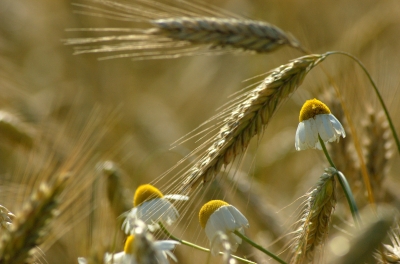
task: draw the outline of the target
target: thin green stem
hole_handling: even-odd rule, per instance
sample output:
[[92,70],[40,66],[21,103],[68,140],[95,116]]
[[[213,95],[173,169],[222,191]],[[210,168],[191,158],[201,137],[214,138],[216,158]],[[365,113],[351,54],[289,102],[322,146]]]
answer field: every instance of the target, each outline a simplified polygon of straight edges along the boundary
[[346,178],[340,171],[338,171],[329,154],[323,141],[320,136],[319,134],[318,137],[320,144],[327,159],[331,166],[336,170],[335,174],[336,174],[339,181],[344,192],[350,208],[350,210],[356,226],[359,227],[361,222],[360,220],[358,208],[356,204],[355,200],[350,187]]
[[330,156],[328,152],[324,143],[319,134],[318,133],[318,138],[323,151],[327,159],[331,166],[337,170],[337,169]]
[[348,182],[346,178],[342,172],[338,171],[337,170],[335,174],[336,174],[339,181],[345,194],[347,200],[349,204],[352,215],[356,226],[359,228],[361,224],[361,220],[359,214],[358,208],[356,204],[355,200]]
[[287,264],[287,263],[274,254],[270,252],[261,246],[257,244],[253,241],[251,240],[243,234],[236,230],[235,229],[234,234],[238,236],[251,245],[255,248],[261,251],[274,259],[278,262],[283,264]]
[[[171,234],[160,221],[159,223],[160,227],[163,232],[171,239],[179,242],[184,245],[206,252],[210,252],[210,250],[206,248],[202,247],[192,243],[178,238]],[[243,262],[252,264],[256,264],[256,263],[246,259],[234,255],[230,255],[234,258]],[[218,253],[221,255],[223,255],[222,251]]]
[[369,73],[366,68],[360,60],[354,56],[348,53],[339,51],[331,51],[331,52],[324,53],[328,56],[332,54],[338,54],[346,56],[350,58],[356,62],[362,69],[367,76],[370,82],[371,83],[380,103],[383,109],[387,119],[394,138],[398,149],[399,154],[400,152],[400,141],[398,136],[391,118],[388,110],[378,89],[374,81]]

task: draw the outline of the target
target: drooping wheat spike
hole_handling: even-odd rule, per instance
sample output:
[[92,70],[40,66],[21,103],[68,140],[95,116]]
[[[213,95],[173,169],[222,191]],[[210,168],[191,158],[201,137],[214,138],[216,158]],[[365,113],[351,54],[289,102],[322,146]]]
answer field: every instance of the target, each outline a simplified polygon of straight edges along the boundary
[[107,161],[102,164],[101,168],[102,172],[107,178],[107,197],[110,204],[111,208],[115,215],[115,217],[118,217],[125,212],[129,211],[131,208],[131,204],[129,199],[128,199],[126,194],[127,192],[126,188],[123,186],[121,176],[121,171],[113,161]]
[[187,41],[196,44],[209,44],[211,49],[219,47],[231,47],[237,49],[253,51],[260,53],[270,52],[284,45],[288,45],[296,48],[300,47],[298,41],[277,27],[268,23],[259,21],[230,18],[198,17],[199,18],[186,17],[161,19],[151,21],[157,28],[148,31],[149,34],[165,36],[174,40]]
[[392,144],[389,126],[383,113],[381,112],[377,113],[371,109],[368,113],[368,120],[364,124],[367,140],[364,141],[364,148],[366,156],[366,161],[368,172],[371,177],[372,186],[375,197],[379,202],[385,202],[386,193],[382,185],[384,179],[388,169],[388,163],[392,155]]
[[324,174],[320,178],[320,179],[312,191],[308,193],[307,203],[306,204],[300,220],[299,221],[299,227],[296,231],[296,236],[294,244],[292,245],[293,253],[290,263],[292,264],[303,263],[312,263],[314,259],[315,254],[319,247],[323,246],[329,231],[329,226],[332,214],[336,205],[336,183],[334,175],[335,169],[329,167]]
[[42,243],[46,235],[47,228],[57,213],[56,209],[59,203],[58,199],[65,187],[68,176],[63,176],[58,178],[54,185],[50,187],[46,184],[43,183],[35,193],[31,197],[21,212],[17,214],[12,225],[11,229],[4,233],[1,238],[0,247],[0,263],[26,263],[32,256],[33,249]]
[[[146,1],[137,1],[131,5],[126,5],[116,2],[95,0],[94,2],[106,7],[101,8],[83,5],[76,5],[85,9],[94,10],[100,14],[94,14],[87,11],[80,11],[84,14],[96,15],[124,21],[141,22],[147,24],[147,28],[91,29],[82,29],[90,31],[119,32],[119,35],[101,37],[68,39],[65,44],[72,45],[82,45],[76,48],[76,54],[87,53],[133,51],[132,54],[113,55],[105,58],[130,57],[138,59],[171,58],[201,54],[222,54],[227,52],[244,51],[249,51],[257,53],[268,53],[286,45],[300,50],[304,50],[298,41],[290,34],[285,32],[279,28],[266,22],[252,20],[235,17],[227,17],[222,14],[203,14],[203,9],[194,11],[184,10],[189,8],[188,4],[181,0],[182,7],[176,8],[150,0]],[[93,44],[104,43],[97,46],[83,46],[82,44]],[[190,3],[190,7],[195,6]],[[216,17],[218,15],[224,17]]]
[[261,84],[254,89],[244,94],[244,99],[226,110],[220,116],[225,117],[223,124],[216,136],[211,139],[212,144],[186,174],[182,190],[192,189],[200,183],[208,182],[214,179],[221,169],[223,165],[227,166],[239,155],[245,151],[249,144],[251,139],[256,135],[260,135],[281,103],[295,91],[301,84],[304,78],[308,72],[326,57],[323,55],[311,55],[302,57],[296,59],[271,71]]

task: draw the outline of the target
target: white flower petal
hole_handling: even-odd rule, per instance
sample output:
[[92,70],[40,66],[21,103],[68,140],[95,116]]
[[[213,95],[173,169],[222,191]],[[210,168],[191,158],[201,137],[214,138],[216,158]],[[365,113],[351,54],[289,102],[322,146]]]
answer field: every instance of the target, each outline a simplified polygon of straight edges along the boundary
[[172,250],[176,247],[175,246],[180,244],[180,242],[171,240],[159,240],[154,242],[155,248],[159,250]]
[[220,208],[216,211],[220,210],[220,214],[219,218],[222,220],[222,224],[225,228],[225,230],[232,231],[239,227],[237,223],[236,224],[236,220],[233,216],[229,209],[230,206],[224,206]]
[[315,146],[316,149],[321,150],[322,150],[322,147],[319,141],[318,141]]
[[217,256],[219,252],[220,252],[222,247],[220,239],[218,235],[215,235],[211,241],[210,244],[210,249],[211,253],[213,256]]
[[125,263],[133,264],[137,264],[136,260],[135,260],[134,256],[127,254],[124,253],[126,252],[121,252],[113,254],[107,253],[105,254],[104,261],[105,264],[127,264]]
[[175,207],[168,200],[162,199],[152,199],[152,200],[145,202],[141,205],[137,207],[138,213],[138,218],[142,220],[147,223],[157,223],[161,221],[170,225],[171,224],[176,221],[179,216],[179,214]]
[[312,128],[313,144],[313,148],[317,147],[316,146],[316,143],[319,142],[318,135],[318,127],[315,119],[311,118],[310,121],[312,125],[311,128]]
[[306,142],[307,149],[308,148],[315,148],[315,145],[317,141],[318,132],[315,120],[312,118],[309,119],[302,122],[305,122]]
[[224,220],[221,216],[221,212],[223,211],[218,211],[222,208],[220,208],[214,212],[209,218],[205,227],[205,230],[206,234],[210,241],[212,241],[214,238],[216,234],[216,232],[220,231],[224,232],[228,230],[226,229],[225,225]]
[[86,258],[82,257],[78,257],[78,263],[81,264],[88,264],[88,262]]
[[329,138],[328,135],[325,130],[323,119],[323,115],[318,115],[314,117],[317,127],[318,134],[324,142],[327,142]]
[[338,121],[336,117],[331,114],[330,113],[329,118],[330,122],[335,130],[336,134],[341,135],[344,139],[346,136],[346,134],[344,129],[340,122]]
[[155,257],[157,261],[157,263],[162,264],[169,264],[169,263],[166,252],[164,251],[156,251],[155,254],[156,252],[155,256],[156,255]]
[[158,222],[166,223],[164,224],[170,225],[176,221],[179,216],[178,212],[172,203],[165,199],[161,198],[157,198],[144,202],[140,205],[134,208],[127,214],[126,218],[123,223],[122,228],[126,234],[130,234],[132,230],[135,219],[139,219],[145,222],[151,232],[159,228]]
[[306,136],[304,122],[300,122],[296,131],[295,142],[295,147],[297,151],[302,150],[306,140]]
[[178,261],[174,254],[170,251],[164,251],[163,253],[168,256],[173,260],[176,262]]
[[122,225],[122,230],[127,234],[129,234],[133,227],[133,224],[134,222],[137,218],[137,208],[134,208],[129,211],[123,214],[125,217],[125,219]]
[[233,206],[228,206],[228,209],[232,215],[235,220],[236,224],[237,224],[244,227],[249,227],[249,223],[247,219],[238,209]]
[[296,133],[295,140],[295,144],[296,150],[313,149],[323,149],[319,143],[318,134],[324,142],[328,142],[339,141],[340,136],[345,137],[345,133],[344,129],[338,120],[331,114],[321,114],[314,117],[315,118],[310,118],[299,123]]
[[[238,245],[242,243],[242,239],[236,235],[232,233],[228,235],[229,241],[231,245],[233,253],[234,251],[235,253],[238,247]],[[242,232],[240,233],[243,233],[243,229]]]
[[237,230],[243,234],[243,227],[248,227],[249,225],[248,221],[242,213],[233,206],[227,205],[228,206],[223,206],[216,210],[209,218],[205,227],[205,231],[207,236],[210,241],[211,245],[211,252],[213,255],[218,254],[221,246],[221,241],[217,237],[218,232],[222,232],[228,235],[233,251],[235,251],[238,245],[242,242],[241,238],[233,234],[234,231]]

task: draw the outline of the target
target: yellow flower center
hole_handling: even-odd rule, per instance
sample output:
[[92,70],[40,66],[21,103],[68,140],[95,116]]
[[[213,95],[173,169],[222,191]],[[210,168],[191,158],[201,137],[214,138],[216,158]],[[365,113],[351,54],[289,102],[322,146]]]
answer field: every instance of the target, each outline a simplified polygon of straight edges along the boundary
[[201,209],[200,208],[199,216],[200,226],[201,224],[202,228],[206,228],[205,227],[210,216],[218,209],[223,206],[228,206],[229,204],[221,200],[212,200],[203,205]]
[[307,100],[304,104],[301,109],[299,118],[299,122],[313,118],[317,115],[324,114],[330,114],[331,112],[329,108],[323,103],[320,101],[316,99],[310,99],[312,100]]
[[128,236],[125,242],[124,248],[124,252],[127,254],[133,254],[134,252],[134,237],[135,236],[132,235]]
[[133,203],[134,207],[136,207],[143,203],[144,202],[154,199],[163,197],[163,194],[155,187],[149,184],[145,184],[138,187],[135,193]]

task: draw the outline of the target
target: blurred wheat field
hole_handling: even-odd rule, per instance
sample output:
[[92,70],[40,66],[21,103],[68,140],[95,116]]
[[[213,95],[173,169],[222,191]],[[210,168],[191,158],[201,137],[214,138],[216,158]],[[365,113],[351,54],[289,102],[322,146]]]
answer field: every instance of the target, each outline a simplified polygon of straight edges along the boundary
[[[216,114],[218,108],[230,100],[229,96],[265,77],[260,75],[303,55],[300,51],[286,46],[268,54],[231,53],[215,56],[193,56],[180,58],[132,61],[128,58],[98,60],[104,53],[74,55],[74,46],[64,45],[65,39],[104,36],[101,32],[71,31],[67,29],[130,27],[130,22],[77,14],[80,9],[69,1],[17,1],[1,0],[0,5],[0,98],[1,102],[0,117],[0,204],[16,215],[43,182],[54,183],[59,175],[69,174],[69,178],[59,202],[59,215],[49,223],[48,234],[41,243],[35,261],[39,263],[77,263],[77,257],[96,256],[101,260],[104,252],[123,249],[124,239],[117,216],[131,207],[134,190],[141,184],[156,182],[163,192],[179,186],[172,173],[161,176],[198,146],[197,140],[189,140],[171,149],[171,144]],[[367,192],[361,176],[359,160],[354,149],[353,138],[334,90],[323,70],[318,65],[305,78],[298,90],[279,107],[263,133],[251,142],[240,164],[220,173],[216,181],[210,182],[193,197],[195,201],[181,207],[181,220],[169,230],[178,236],[208,248],[208,242],[198,223],[197,215],[200,205],[211,199],[224,199],[239,209],[249,219],[250,227],[245,234],[285,259],[291,258],[288,246],[293,239],[292,232],[299,215],[302,198],[316,183],[328,165],[320,151],[312,150],[297,152],[293,146],[300,109],[305,100],[317,97],[324,101],[344,126],[348,135],[337,144],[329,144],[329,150],[339,169],[347,176],[360,209],[368,206]],[[400,5],[399,1],[257,1],[218,0],[205,3],[247,18],[269,22],[292,34],[306,47],[316,53],[339,50],[351,53],[363,62],[376,82],[392,116],[396,130],[400,129],[399,87]],[[400,182],[396,175],[400,168],[399,157],[380,105],[367,78],[352,61],[344,57],[333,56],[323,62],[323,68],[332,76],[343,98],[358,136],[370,176],[373,193],[377,204],[386,203],[398,208]],[[350,240],[355,231],[351,225],[351,216],[343,192],[339,189],[331,226],[323,254],[316,259],[314,263],[326,263],[339,254],[337,241]],[[174,252],[180,263],[206,263],[208,255],[180,245]],[[235,254],[259,263],[274,263],[244,242]],[[122,204],[112,204],[108,198],[113,191],[121,194]],[[78,4],[95,5],[91,2],[74,1]],[[171,0],[162,3],[180,6]],[[218,257],[211,263],[222,263]],[[134,5],[135,0],[122,2]],[[254,76],[260,77],[243,82]]]

